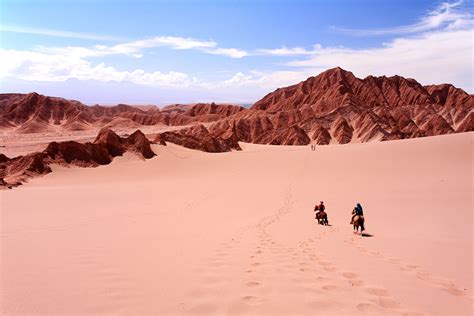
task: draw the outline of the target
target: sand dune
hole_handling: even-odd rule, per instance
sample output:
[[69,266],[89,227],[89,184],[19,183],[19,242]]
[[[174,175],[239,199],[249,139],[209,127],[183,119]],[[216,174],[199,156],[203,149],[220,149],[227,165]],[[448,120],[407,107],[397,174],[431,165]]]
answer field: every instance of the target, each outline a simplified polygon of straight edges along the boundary
[[[90,169],[54,167],[54,172],[14,190],[0,191],[1,215],[1,308],[3,314],[153,314],[355,315],[471,315],[473,311],[473,249],[472,226],[473,132],[409,140],[319,147],[315,152],[308,146],[277,146],[241,144],[244,151],[214,154],[190,150],[172,144],[152,147],[158,156],[144,162],[128,152],[107,166]],[[351,210],[357,201],[364,206],[369,237],[355,236],[349,223]],[[321,199],[325,201],[331,226],[325,227],[316,225],[312,206]]]

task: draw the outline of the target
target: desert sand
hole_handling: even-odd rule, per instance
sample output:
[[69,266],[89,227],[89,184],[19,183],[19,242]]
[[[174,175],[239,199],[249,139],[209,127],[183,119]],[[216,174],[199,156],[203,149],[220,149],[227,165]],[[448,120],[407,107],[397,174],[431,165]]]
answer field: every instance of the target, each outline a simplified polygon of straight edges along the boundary
[[[313,151],[307,146],[281,146],[241,144],[243,151],[213,154],[190,150],[171,144],[166,146],[152,145],[157,157],[144,161],[130,153],[116,158],[110,165],[87,169],[53,166],[54,172],[43,177],[32,179],[22,187],[0,191],[1,221],[1,312],[6,315],[25,314],[179,315],[183,314],[326,315],[471,315],[473,311],[473,220],[472,211],[473,147],[474,133],[466,133],[398,141],[322,146]],[[349,224],[351,210],[358,201],[364,206],[368,238],[354,234]],[[316,225],[312,207],[321,200],[325,201],[331,226]]]

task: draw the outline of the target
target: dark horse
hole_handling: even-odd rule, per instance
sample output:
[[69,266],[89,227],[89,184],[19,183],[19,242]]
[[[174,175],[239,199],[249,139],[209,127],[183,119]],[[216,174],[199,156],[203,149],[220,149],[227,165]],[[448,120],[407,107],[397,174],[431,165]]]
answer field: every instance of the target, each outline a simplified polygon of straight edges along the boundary
[[316,206],[314,210],[316,213],[316,217],[314,218],[318,220],[318,224],[323,225],[329,225],[327,215],[327,213],[323,211],[320,211],[318,206]]
[[365,221],[364,216],[360,215],[356,215],[353,221],[354,233],[358,233],[360,226],[361,234],[365,229],[364,225]]
[[316,219],[318,220],[318,224],[325,225],[329,225],[327,215],[327,213],[323,211],[320,211],[316,213]]

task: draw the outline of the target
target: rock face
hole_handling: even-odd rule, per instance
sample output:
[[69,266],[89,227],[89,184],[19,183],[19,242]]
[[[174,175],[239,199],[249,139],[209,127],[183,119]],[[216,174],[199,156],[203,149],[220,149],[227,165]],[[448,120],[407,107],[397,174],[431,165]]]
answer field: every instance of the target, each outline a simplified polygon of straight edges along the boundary
[[129,151],[137,153],[142,156],[146,159],[149,159],[157,155],[152,151],[150,146],[150,142],[143,133],[139,130],[137,130],[128,137],[122,140],[122,144],[125,151]]
[[7,186],[17,186],[31,177],[45,174],[51,172],[49,165],[53,164],[72,165],[83,167],[94,167],[108,164],[112,161],[114,157],[119,156],[128,151],[134,152],[146,159],[152,158],[156,154],[151,150],[150,143],[143,133],[138,130],[127,138],[121,138],[110,129],[104,128],[99,133],[93,143],[81,143],[73,141],[57,142],[50,142],[44,151],[31,154],[10,159],[4,155],[0,154],[0,185]]
[[331,140],[331,136],[328,131],[328,130],[321,126],[318,128],[316,128],[312,137],[312,140],[316,143],[314,144],[323,145],[327,145],[329,144]]
[[211,153],[228,152],[232,150],[241,150],[241,149],[237,142],[217,136],[212,135],[202,124],[174,132],[165,132],[157,135],[155,139],[156,143],[166,144],[166,142],[169,142],[189,148]]
[[11,159],[2,159],[3,162],[0,162],[0,185],[7,186],[13,186],[18,185],[25,181],[27,178],[39,175],[47,174],[47,173],[51,172],[51,168],[44,162],[43,155],[40,153],[34,153],[23,156],[21,156]]
[[[352,73],[339,68],[333,68],[293,86],[275,90],[253,105],[249,111],[264,112],[275,128],[299,126],[309,135],[313,135],[312,142],[318,144],[326,144],[331,138],[341,144],[353,141],[366,142],[376,140],[386,140],[429,136],[460,132],[474,131],[474,96],[448,84],[423,86],[413,79],[407,79],[399,76],[387,77],[383,76],[379,77],[369,76],[364,79],[356,78]],[[233,116],[240,116],[244,113],[240,113]],[[259,143],[258,139],[251,141]],[[328,131],[329,135],[323,132]]]

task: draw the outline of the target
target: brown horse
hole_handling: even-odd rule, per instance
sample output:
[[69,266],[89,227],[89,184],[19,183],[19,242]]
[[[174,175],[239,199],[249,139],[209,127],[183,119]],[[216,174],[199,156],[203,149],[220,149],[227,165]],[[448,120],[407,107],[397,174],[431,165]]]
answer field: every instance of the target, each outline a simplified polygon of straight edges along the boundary
[[320,211],[316,213],[316,219],[318,220],[318,224],[323,225],[329,225],[327,215],[327,213],[323,211]]
[[364,225],[365,221],[364,216],[362,215],[356,215],[353,221],[354,233],[358,233],[360,226],[361,234],[365,229]]

